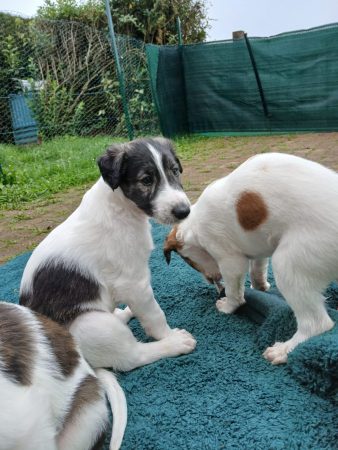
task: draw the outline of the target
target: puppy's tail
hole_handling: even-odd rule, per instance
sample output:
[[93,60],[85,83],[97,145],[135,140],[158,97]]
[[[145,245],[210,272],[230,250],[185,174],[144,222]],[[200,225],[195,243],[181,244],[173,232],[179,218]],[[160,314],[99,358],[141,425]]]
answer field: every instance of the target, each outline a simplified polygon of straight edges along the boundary
[[106,392],[111,407],[113,418],[112,436],[111,438],[109,450],[117,450],[120,448],[124,434],[127,422],[127,404],[125,395],[116,378],[112,372],[104,369],[95,369],[95,372],[98,378],[101,382]]

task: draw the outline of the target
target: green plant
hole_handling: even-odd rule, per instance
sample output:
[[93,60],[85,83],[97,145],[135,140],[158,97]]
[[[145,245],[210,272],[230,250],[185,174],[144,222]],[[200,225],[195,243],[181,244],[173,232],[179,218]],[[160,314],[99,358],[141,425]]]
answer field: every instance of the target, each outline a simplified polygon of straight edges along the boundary
[[12,186],[16,181],[16,173],[12,166],[4,167],[0,164],[0,188],[1,190],[1,185],[4,186]]
[[[145,43],[168,44],[177,43],[176,16],[180,17],[182,24],[182,30],[185,43],[204,42],[209,24],[207,16],[207,0],[174,0],[170,1],[164,0],[113,0],[110,5],[116,33],[139,39]],[[88,25],[107,30],[104,2],[100,0],[45,0],[43,5],[38,10],[38,16],[43,19],[80,21]]]
[[38,123],[38,126],[41,136],[50,138],[58,135],[73,134],[80,134],[78,132],[84,119],[84,101],[74,99],[76,96],[71,88],[69,89],[65,86],[60,86],[55,80],[47,79],[45,81],[43,89],[33,94],[29,101],[30,106]]

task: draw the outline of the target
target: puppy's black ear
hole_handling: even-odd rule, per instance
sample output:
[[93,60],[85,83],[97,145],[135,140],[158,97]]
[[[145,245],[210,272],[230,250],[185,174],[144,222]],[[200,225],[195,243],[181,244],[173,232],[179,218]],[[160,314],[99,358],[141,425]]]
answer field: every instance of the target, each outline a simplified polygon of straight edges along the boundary
[[175,159],[178,165],[180,173],[184,172],[183,171],[183,169],[179,159],[176,155],[175,153]]
[[168,139],[170,149],[172,154],[173,154],[174,157],[176,162],[177,162],[179,169],[180,173],[184,172],[183,171],[183,169],[179,159],[177,156],[176,151],[171,140],[170,142]]
[[123,165],[126,159],[126,153],[124,145],[113,145],[107,149],[105,154],[100,157],[97,161],[100,171],[104,181],[114,190],[120,185],[121,180],[123,173]]

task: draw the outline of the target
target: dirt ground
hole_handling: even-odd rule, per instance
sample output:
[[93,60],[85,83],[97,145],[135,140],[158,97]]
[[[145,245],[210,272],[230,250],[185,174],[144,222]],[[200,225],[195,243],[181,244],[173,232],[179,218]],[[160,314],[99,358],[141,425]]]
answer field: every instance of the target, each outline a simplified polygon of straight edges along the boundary
[[[184,187],[191,201],[195,201],[201,192],[210,182],[227,174],[252,155],[270,151],[292,153],[323,164],[338,171],[338,133],[308,133],[310,134],[248,137],[223,137],[206,140],[205,152],[188,161],[182,160],[184,168],[183,177]],[[56,226],[60,223],[77,207],[84,193],[91,186],[85,185],[80,188],[72,189],[54,196],[52,200],[37,202],[19,210],[6,211],[0,212],[0,264],[5,262],[19,254],[32,249]]]

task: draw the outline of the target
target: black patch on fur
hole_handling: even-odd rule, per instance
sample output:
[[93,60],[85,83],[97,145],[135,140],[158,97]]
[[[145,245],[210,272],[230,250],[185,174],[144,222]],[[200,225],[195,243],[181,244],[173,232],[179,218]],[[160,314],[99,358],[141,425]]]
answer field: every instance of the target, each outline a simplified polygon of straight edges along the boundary
[[99,287],[98,283],[87,275],[85,275],[75,268],[71,268],[58,261],[49,261],[45,264],[37,268],[33,276],[32,287],[30,291],[22,292],[20,296],[20,304],[28,307],[37,312],[46,316],[62,325],[66,324],[75,319],[78,315],[91,309],[84,309],[80,307],[84,303],[94,301],[98,299],[99,295]]
[[[153,205],[152,203],[156,196],[161,183],[161,176],[152,154],[147,145],[147,141],[138,140],[132,143],[128,152],[124,169],[124,174],[120,186],[125,196],[135,203],[137,206],[149,216],[153,216]],[[142,183],[142,179],[149,176],[153,183],[149,186],[144,186]]]
[[105,447],[104,446],[107,434],[106,431],[103,431],[99,436],[95,444],[94,445],[91,449],[92,450],[101,450]]
[[[104,181],[114,190],[119,186],[122,190],[125,196],[135,203],[137,206],[149,216],[153,216],[153,202],[157,195],[161,187],[162,181],[161,176],[153,156],[147,145],[152,145],[159,153],[168,182],[176,189],[183,190],[180,180],[179,175],[182,171],[182,167],[176,155],[170,140],[162,138],[155,138],[153,139],[139,139],[132,141],[128,144],[119,145],[115,145],[109,148],[106,153],[97,161]],[[142,181],[149,176],[152,182],[149,186],[145,186]]]
[[9,304],[1,303],[0,306],[0,361],[1,359],[0,371],[4,374],[11,380],[26,386],[30,385],[32,381],[32,372],[35,354],[34,349],[34,340],[33,333],[26,322],[23,313],[19,308]]
[[225,289],[224,287],[219,293],[218,295],[218,299],[220,299],[226,296]]
[[121,145],[112,145],[107,149],[105,154],[100,157],[97,162],[102,176],[105,182],[114,190],[119,186],[121,177],[123,173],[122,169],[125,156],[125,146]]

